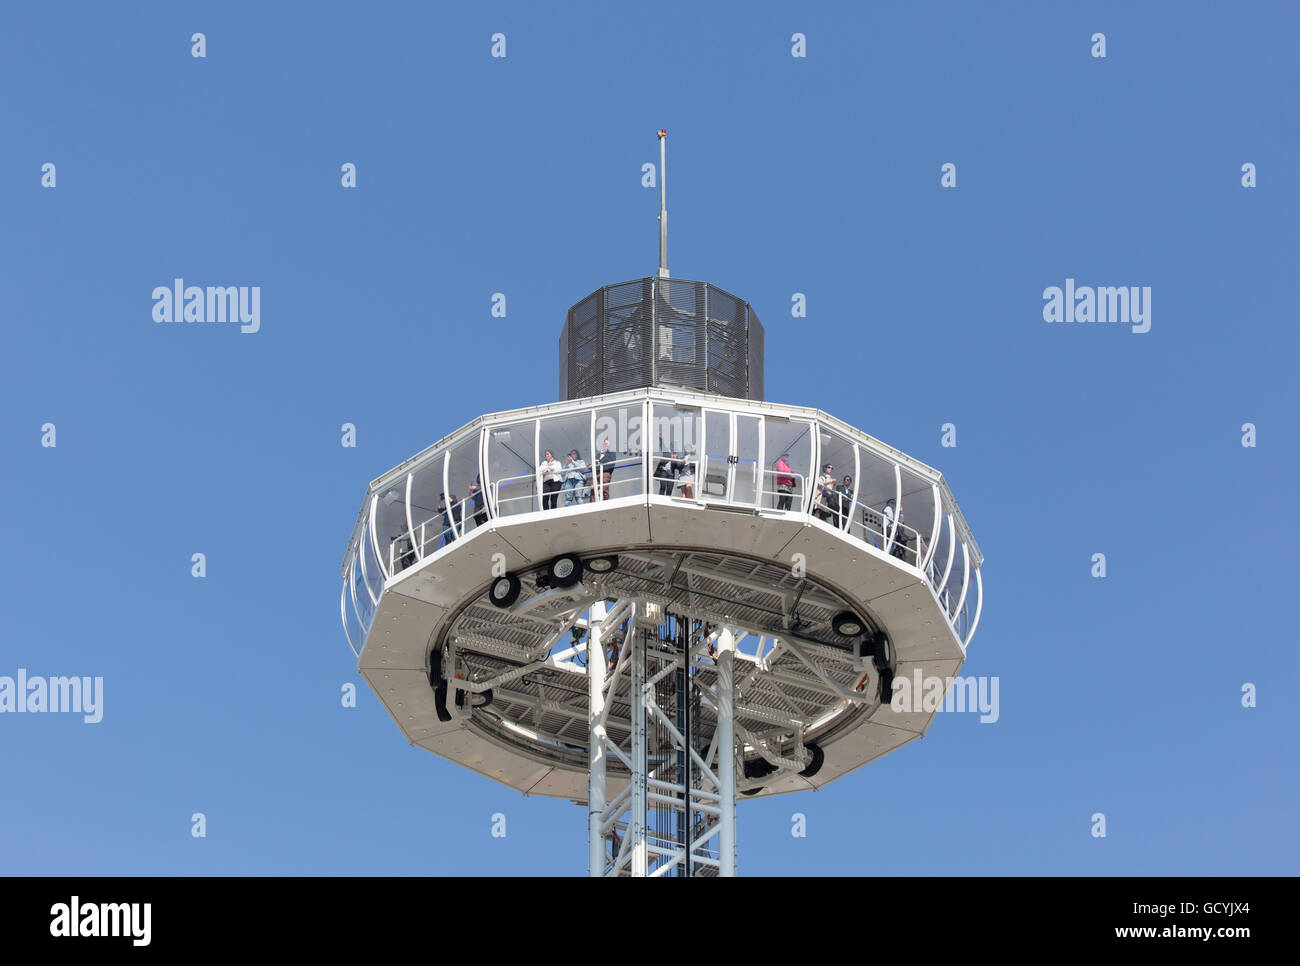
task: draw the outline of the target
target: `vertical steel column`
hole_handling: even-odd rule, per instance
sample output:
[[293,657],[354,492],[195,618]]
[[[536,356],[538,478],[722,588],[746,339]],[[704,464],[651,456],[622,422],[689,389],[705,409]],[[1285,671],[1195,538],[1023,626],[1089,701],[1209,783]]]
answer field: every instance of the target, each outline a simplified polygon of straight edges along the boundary
[[606,728],[603,722],[604,707],[605,657],[602,642],[602,623],[606,614],[606,603],[600,600],[591,606],[587,653],[589,691],[589,876],[603,877],[605,869],[605,840],[601,829],[606,806],[606,752],[605,748]]
[[629,657],[631,669],[631,797],[632,807],[627,831],[632,859],[632,876],[646,877],[648,870],[647,827],[647,806],[648,752],[645,698],[645,631],[638,630],[623,646],[632,648]]
[[667,266],[667,222],[666,199],[666,130],[659,130],[658,135],[660,146],[660,166],[659,173],[661,201],[661,206],[659,218],[659,261],[658,278],[670,278]]
[[676,670],[676,725],[683,739],[677,755],[677,777],[682,789],[681,805],[676,814],[676,835],[677,845],[683,852],[683,858],[676,870],[677,877],[691,876],[690,849],[691,807],[691,766],[689,741],[691,735],[688,694],[690,687],[690,669],[689,665],[690,639],[689,622],[679,622],[678,644],[683,657],[683,666]]
[[719,876],[732,877],[736,875],[737,850],[735,801],[734,673],[734,635],[730,628],[723,628],[719,634],[717,645],[718,670],[717,685],[718,692],[717,771],[719,782]]

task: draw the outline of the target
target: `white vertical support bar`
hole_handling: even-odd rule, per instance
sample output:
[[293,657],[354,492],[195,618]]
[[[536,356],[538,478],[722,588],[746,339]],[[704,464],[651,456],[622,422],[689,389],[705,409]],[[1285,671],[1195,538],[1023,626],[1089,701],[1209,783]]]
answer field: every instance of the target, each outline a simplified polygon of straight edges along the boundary
[[595,436],[596,409],[593,407],[590,412],[590,425],[589,429],[590,439],[590,450],[587,462],[590,473],[592,489],[590,495],[590,501],[594,503],[599,499],[600,487],[600,475],[596,466],[596,458],[597,454]]
[[[766,473],[766,418],[759,413],[758,418],[758,454],[756,468],[756,489],[754,507],[762,508]],[[773,479],[773,492],[776,493],[775,473]]]
[[631,763],[632,806],[627,832],[631,852],[632,876],[645,877],[648,871],[647,828],[647,777],[648,765],[645,696],[645,656],[644,635],[639,633],[624,643],[624,648],[631,647]]
[[370,525],[370,536],[371,542],[383,580],[385,581],[392,576],[384,564],[384,557],[379,548],[376,525],[377,513],[377,507],[379,499],[378,492],[372,498],[369,517]]
[[971,626],[963,643],[963,649],[967,648],[974,635],[976,629],[978,625],[982,608],[982,583],[981,570],[977,567],[975,571],[976,585],[977,590],[976,609]]
[[963,539],[962,543],[963,555],[963,566],[962,587],[958,600],[951,616],[952,621],[955,623],[965,601],[969,585],[970,569],[969,553],[967,544]]
[[643,468],[645,502],[648,506],[652,485],[657,489],[656,482],[653,477],[653,466],[657,459],[651,452],[652,403],[648,397],[642,404],[642,420],[641,449]]
[[591,606],[587,653],[589,697],[589,876],[603,877],[605,868],[605,840],[601,830],[606,806],[606,764],[604,706],[605,657],[602,642],[603,622],[606,612],[605,601],[598,601]]
[[413,471],[407,475],[405,495],[405,507],[408,538],[412,544],[417,556],[417,560],[422,561],[424,557],[422,541],[417,541],[415,529],[411,512],[411,500],[413,488]]
[[933,483],[932,490],[934,505],[932,530],[930,540],[925,559],[920,568],[923,574],[928,574],[928,569],[936,549],[942,518],[942,512],[940,492],[938,484]]
[[539,512],[543,507],[543,475],[540,469],[541,458],[540,445],[540,417],[534,420],[535,427],[533,457],[536,476],[536,491],[537,503],[536,508]]
[[849,511],[844,526],[845,531],[851,533],[851,525],[853,516],[856,511],[861,477],[861,449],[856,443],[852,443],[854,458],[853,492]]
[[478,443],[476,461],[478,472],[475,478],[479,485],[479,496],[482,502],[484,513],[495,516],[495,509],[487,492],[491,485],[487,481],[487,471],[486,450],[487,434],[485,426],[481,423],[478,432]]
[[820,424],[814,420],[809,425],[811,457],[810,473],[805,490],[802,511],[807,514],[811,514],[815,501],[817,489],[817,482],[820,478],[821,468]]
[[483,430],[482,458],[483,478],[483,489],[485,493],[485,502],[489,509],[490,516],[494,519],[501,517],[499,505],[499,491],[496,482],[490,475],[490,465],[492,430],[486,423]]
[[697,500],[701,500],[704,493],[704,482],[707,470],[707,419],[708,411],[701,407],[699,411],[700,439],[694,457],[695,466],[693,472],[693,476],[695,480],[693,491]]
[[457,514],[449,481],[449,468],[451,447],[444,452],[443,463],[443,472],[442,476],[446,509],[446,522],[450,527],[453,538],[458,538],[462,535],[457,524]]
[[729,425],[729,448],[727,456],[727,481],[725,495],[725,501],[730,504],[734,502],[735,490],[735,478],[738,467],[738,455],[737,451],[738,439],[738,418],[736,413],[733,411],[728,413]]
[[719,876],[734,877],[736,873],[737,851],[735,800],[734,678],[734,636],[730,628],[724,628],[719,635],[717,645],[718,672],[717,681],[717,718],[719,801]]

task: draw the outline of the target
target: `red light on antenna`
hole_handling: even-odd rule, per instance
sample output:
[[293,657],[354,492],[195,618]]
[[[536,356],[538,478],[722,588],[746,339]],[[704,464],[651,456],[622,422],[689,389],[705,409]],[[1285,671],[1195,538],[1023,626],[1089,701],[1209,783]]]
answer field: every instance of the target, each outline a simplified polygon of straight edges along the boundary
[[661,129],[658,133],[659,138],[660,137],[665,137],[667,132],[666,133],[666,129]]

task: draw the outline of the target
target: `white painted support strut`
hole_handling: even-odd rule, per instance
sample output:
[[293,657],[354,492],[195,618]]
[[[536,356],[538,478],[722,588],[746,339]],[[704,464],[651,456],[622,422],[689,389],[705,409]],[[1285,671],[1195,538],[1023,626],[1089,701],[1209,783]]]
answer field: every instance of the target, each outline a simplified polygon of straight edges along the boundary
[[645,877],[648,871],[647,826],[647,784],[648,756],[645,701],[645,650],[644,633],[638,632],[623,644],[630,651],[631,677],[631,763],[632,807],[626,839],[631,850],[632,877]]
[[729,628],[723,630],[718,639],[717,715],[719,816],[719,876],[730,877],[736,876],[737,850],[735,796],[734,675],[734,635]]
[[605,869],[605,842],[603,826],[606,805],[605,696],[604,692],[605,658],[601,639],[606,604],[599,600],[591,607],[591,624],[588,636],[587,665],[590,701],[589,714],[589,876],[603,877]]

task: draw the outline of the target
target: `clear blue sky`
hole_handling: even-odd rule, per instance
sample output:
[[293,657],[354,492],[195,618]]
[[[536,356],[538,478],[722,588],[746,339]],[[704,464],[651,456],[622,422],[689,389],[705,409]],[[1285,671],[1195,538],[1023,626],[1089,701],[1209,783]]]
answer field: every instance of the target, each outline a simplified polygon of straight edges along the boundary
[[[927,736],[817,793],[740,806],[743,874],[1239,874],[1299,872],[1295,604],[1300,168],[1300,15],[1295,4],[750,4],[316,4],[306,11],[252,3],[12,5],[0,30],[0,279],[4,537],[0,675],[102,675],[105,717],[0,714],[0,872],[81,874],[586,873],[585,810],[516,793],[409,746],[358,676],[338,620],[339,565],[367,481],[478,415],[556,398],[556,342],[565,309],[600,285],[654,273],[657,194],[639,184],[660,126],[670,130],[670,269],[747,297],[767,326],[767,398],[821,408],[944,471],[986,557],[984,615],[963,673],[1000,677],[1000,721],[941,713]],[[179,276],[196,285],[261,285],[261,331],[153,323],[151,291]],[[1042,290],[1069,277],[1081,284],[1152,286],[1152,329],[1044,323]],[[490,318],[491,293],[507,293],[508,318]],[[957,164],[958,188],[940,188],[942,163]],[[347,681],[359,683],[359,707],[339,706]],[[791,318],[792,293],[807,294],[808,318]],[[340,187],[342,163],[357,165],[357,189]],[[807,814],[808,837],[790,836],[793,811]],[[507,838],[490,837],[492,813],[507,814]],[[339,446],[342,423],[357,425],[358,447]],[[488,56],[496,31],[507,34],[507,58]],[[194,552],[207,554],[207,578],[189,576]],[[1092,554],[1106,553],[1108,577],[1090,577]],[[1089,56],[1095,31],[1107,34],[1107,58]],[[191,33],[206,33],[206,59],[191,57]],[[1258,708],[1240,706],[1244,682],[1258,686]],[[790,56],[792,33],[807,35],[807,58]],[[190,836],[192,813],[207,815],[207,838]],[[1258,188],[1241,187],[1243,163],[1257,165]],[[1107,838],[1088,834],[1096,811],[1106,813]],[[1257,424],[1258,446],[1242,447],[1242,423]],[[57,187],[40,187],[43,163],[56,164]],[[56,424],[57,447],[40,446],[45,422]],[[949,421],[959,445],[939,445]]]

